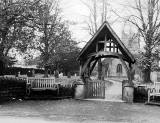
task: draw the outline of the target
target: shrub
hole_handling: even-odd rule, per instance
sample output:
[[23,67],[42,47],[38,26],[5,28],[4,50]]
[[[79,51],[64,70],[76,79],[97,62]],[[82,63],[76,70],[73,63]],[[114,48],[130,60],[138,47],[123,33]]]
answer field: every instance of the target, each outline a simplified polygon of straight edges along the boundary
[[75,89],[74,84],[70,83],[68,83],[63,85],[59,84],[59,93],[60,91],[59,96],[61,96],[62,98],[71,97],[69,98],[74,98]]
[[[19,72],[20,72],[21,75],[25,74],[29,73],[27,72],[33,70],[33,68],[28,68],[14,67],[6,67],[4,71],[4,75],[14,75]],[[42,69],[35,69],[35,73],[38,74],[36,73],[44,74],[44,70]]]
[[15,98],[19,99],[23,99],[25,97],[26,93],[26,81],[17,79],[18,78],[4,77],[0,77],[0,98],[1,102],[3,100],[9,100]]

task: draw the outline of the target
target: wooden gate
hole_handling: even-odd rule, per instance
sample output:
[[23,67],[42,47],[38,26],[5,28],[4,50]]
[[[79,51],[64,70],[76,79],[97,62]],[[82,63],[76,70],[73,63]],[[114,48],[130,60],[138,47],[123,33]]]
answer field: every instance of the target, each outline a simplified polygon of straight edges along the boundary
[[105,97],[105,82],[104,81],[96,82],[91,81],[87,83],[87,84],[86,98],[91,98],[100,99],[104,99]]

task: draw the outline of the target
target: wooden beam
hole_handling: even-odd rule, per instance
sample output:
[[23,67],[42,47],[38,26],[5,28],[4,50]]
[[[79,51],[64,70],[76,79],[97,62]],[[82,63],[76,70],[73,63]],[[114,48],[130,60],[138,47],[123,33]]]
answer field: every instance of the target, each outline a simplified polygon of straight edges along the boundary
[[90,61],[87,67],[88,67],[88,75],[90,78],[91,73],[90,72],[90,63],[91,63]]
[[80,60],[80,64],[79,73],[80,77],[82,77],[82,60]]
[[124,55],[113,52],[105,51],[107,52],[103,51],[99,51],[101,52],[96,52],[88,54],[88,57],[87,58],[93,57],[93,56],[97,57],[98,56],[102,56],[103,54],[104,58],[106,56],[116,56],[118,59],[120,57],[126,61],[127,61],[127,57],[126,59]]
[[84,73],[87,66],[90,62],[92,58],[91,56],[90,58],[88,58],[86,62],[85,62],[83,67],[82,68],[82,76],[83,74]]
[[96,59],[91,67],[90,71],[90,75],[91,74],[98,60],[99,59]]
[[98,41],[96,44],[96,52],[98,52]]
[[105,41],[104,46],[104,51],[108,51],[106,50],[107,42],[107,34],[105,32],[105,39],[104,43]]
[[130,74],[129,72],[130,80],[131,82],[132,80],[132,73],[133,67],[132,69],[132,64],[133,63],[129,62],[129,70]]

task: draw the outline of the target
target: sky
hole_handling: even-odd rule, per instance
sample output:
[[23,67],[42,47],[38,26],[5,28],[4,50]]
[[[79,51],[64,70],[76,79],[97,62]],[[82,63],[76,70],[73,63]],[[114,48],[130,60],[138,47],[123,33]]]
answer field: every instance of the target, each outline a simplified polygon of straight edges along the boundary
[[[68,20],[73,21],[78,23],[74,26],[71,26],[70,29],[72,32],[73,37],[77,40],[76,41],[80,42],[81,41],[90,41],[88,40],[92,37],[91,36],[88,32],[89,31],[85,30],[86,24],[84,22],[86,21],[89,14],[90,13],[88,7],[81,2],[81,0],[61,0],[62,4],[61,4],[63,8],[63,14],[64,20]],[[121,36],[122,24],[118,22],[115,22],[115,23],[110,26],[113,28],[113,29],[121,39]],[[113,5],[115,9],[120,8],[120,3],[124,3],[124,0],[119,0],[121,2],[118,2],[118,0],[112,0],[108,0],[108,3]],[[82,47],[86,44],[84,42],[80,44],[80,47]]]

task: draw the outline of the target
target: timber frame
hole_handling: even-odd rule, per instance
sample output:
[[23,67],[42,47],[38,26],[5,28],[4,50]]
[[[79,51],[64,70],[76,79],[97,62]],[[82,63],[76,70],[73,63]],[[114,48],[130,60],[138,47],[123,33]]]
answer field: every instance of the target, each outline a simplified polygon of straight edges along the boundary
[[80,74],[81,78],[82,78],[87,75],[89,78],[95,66],[99,59],[104,58],[119,58],[126,71],[128,78],[128,80],[131,80],[131,76],[132,66],[136,61],[135,59],[123,43],[110,26],[106,20],[101,26],[99,29],[89,41],[81,51],[77,57],[77,61],[78,59],[80,62]]

